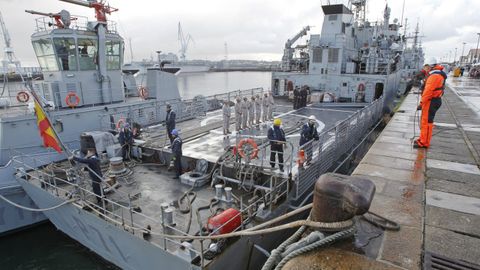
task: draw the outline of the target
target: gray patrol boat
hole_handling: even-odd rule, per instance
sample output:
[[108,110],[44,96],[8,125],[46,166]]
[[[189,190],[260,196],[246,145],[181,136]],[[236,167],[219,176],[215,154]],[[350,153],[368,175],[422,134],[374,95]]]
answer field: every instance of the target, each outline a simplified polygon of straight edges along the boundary
[[[106,21],[105,16],[115,10],[96,2],[69,1],[94,8],[97,16],[103,16],[103,21],[89,21],[85,16],[72,16],[65,10],[53,13],[27,10],[26,12],[42,16],[35,19],[35,32],[30,38],[44,77],[42,81],[27,81],[10,100],[0,111],[0,195],[12,202],[34,208],[34,203],[14,178],[15,169],[12,163],[12,157],[26,155],[43,157],[34,161],[31,165],[40,166],[65,158],[65,154],[59,154],[43,147],[33,108],[33,97],[29,89],[33,88],[44,104],[53,126],[68,149],[79,149],[81,133],[92,130],[101,131],[115,130],[119,122],[128,122],[139,127],[162,123],[165,119],[167,102],[175,110],[179,121],[190,119],[221,107],[221,99],[240,94],[227,93],[223,96],[199,97],[189,100],[182,100],[179,93],[176,80],[180,68],[147,68],[146,73],[146,85],[140,87],[135,77],[139,70],[123,64],[124,52],[124,39],[118,34],[115,22]],[[16,207],[0,199],[0,234],[10,232],[46,220],[42,212],[30,211]],[[262,91],[261,89],[249,89],[239,93],[250,93]]]
[[[138,90],[122,83],[121,65],[123,57],[123,40],[114,30],[113,24],[101,19],[114,10],[100,3],[71,0],[61,0],[96,9],[98,21],[86,23],[86,27],[67,27],[66,23],[46,29],[46,23],[31,38],[46,80],[35,88],[42,98],[53,103],[48,112],[52,124],[67,148],[80,150],[75,153],[82,156],[88,148],[95,148],[99,154],[103,171],[102,196],[96,196],[91,190],[91,181],[83,166],[70,164],[63,155],[53,152],[14,155],[10,162],[11,175],[50,221],[59,229],[110,262],[125,269],[259,269],[266,260],[265,251],[276,247],[300,223],[292,221],[306,216],[304,205],[311,199],[313,184],[326,171],[348,169],[352,159],[362,154],[357,145],[370,135],[392,102],[401,80],[392,80],[403,68],[392,69],[389,61],[387,74],[363,75],[348,75],[360,81],[364,76],[373,76],[384,83],[383,93],[349,103],[328,103],[316,102],[300,109],[291,109],[291,104],[283,99],[277,99],[273,114],[281,119],[286,138],[282,171],[271,160],[270,142],[266,135],[271,126],[271,117],[228,135],[223,135],[219,101],[261,95],[264,89],[255,89],[188,101],[180,99],[174,75],[160,68],[148,70],[147,88],[139,91],[142,97],[126,97]],[[174,175],[169,169],[172,154],[165,130],[159,122],[164,119],[166,102],[170,102],[179,117],[178,129],[183,140],[182,166],[184,171],[179,180],[172,179]],[[130,161],[123,161],[119,152],[120,147],[112,132],[119,122],[139,123],[143,126],[141,134],[134,142]],[[40,138],[30,135],[38,132],[32,113],[23,116],[25,123],[14,125],[28,142],[32,141],[41,150]],[[317,121],[318,138],[299,146],[301,127],[312,114]],[[324,11],[341,18],[351,16],[350,9],[342,5],[323,6]],[[352,34],[338,27],[335,37],[343,39]],[[68,46],[67,54],[56,46]],[[366,86],[365,92],[375,91]]]

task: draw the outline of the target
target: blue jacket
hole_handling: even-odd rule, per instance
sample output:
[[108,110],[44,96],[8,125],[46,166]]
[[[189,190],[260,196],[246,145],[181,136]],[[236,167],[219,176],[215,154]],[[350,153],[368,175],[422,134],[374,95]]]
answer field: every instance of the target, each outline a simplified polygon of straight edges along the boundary
[[177,136],[173,141],[172,146],[172,153],[176,156],[181,156],[182,154],[182,145],[183,143],[180,137]]
[[175,129],[176,114],[175,113],[173,110],[170,110],[168,113],[167,111],[166,120],[165,119],[167,130],[171,131],[171,130]]
[[275,142],[272,141],[286,141],[284,130],[279,126],[274,126],[270,128],[269,128],[267,136],[270,141],[270,145],[274,145]]
[[131,130],[129,129],[121,129],[120,133],[118,138],[119,142],[122,146],[126,144],[132,144],[133,142],[133,134]]
[[301,132],[300,142],[300,146],[304,145],[304,144],[313,139],[318,140],[319,140],[319,136],[316,127],[315,123],[311,126],[307,123],[303,125]]
[[[78,162],[86,164],[90,169],[89,171],[89,175],[93,181],[99,182],[102,180],[97,176],[103,177],[100,165],[100,161],[96,155],[94,155],[87,158],[82,158],[74,156],[73,159],[74,160]],[[94,171],[95,173],[91,172]],[[95,175],[96,172],[97,175]]]

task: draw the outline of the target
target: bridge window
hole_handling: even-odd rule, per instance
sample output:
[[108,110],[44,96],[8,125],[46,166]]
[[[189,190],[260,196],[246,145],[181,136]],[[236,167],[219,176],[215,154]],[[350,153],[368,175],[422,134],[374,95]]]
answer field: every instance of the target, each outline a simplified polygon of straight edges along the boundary
[[36,40],[32,42],[38,61],[40,66],[43,71],[57,71],[59,70],[57,60],[56,62],[55,55],[53,45],[50,39],[39,39],[41,40]]
[[339,48],[329,48],[328,51],[328,63],[337,63],[339,60]]
[[77,70],[77,52],[74,38],[54,38],[54,45],[58,60],[59,66],[61,70]]
[[110,70],[118,70],[120,69],[121,61],[121,57],[120,59],[121,53],[121,45],[120,41],[116,41],[108,40],[106,42],[106,53],[107,69]]
[[94,39],[80,38],[78,39],[79,55],[80,53],[79,62],[80,70],[96,70],[98,61],[97,56],[97,41]]
[[313,48],[313,53],[312,62],[316,63],[320,63],[322,62],[322,58],[323,50],[322,48]]

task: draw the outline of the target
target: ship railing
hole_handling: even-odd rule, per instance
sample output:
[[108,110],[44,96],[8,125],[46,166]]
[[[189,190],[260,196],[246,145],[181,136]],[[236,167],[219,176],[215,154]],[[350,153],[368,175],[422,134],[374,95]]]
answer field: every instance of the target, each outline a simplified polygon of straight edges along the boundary
[[[205,262],[203,253],[206,249],[203,240],[194,240],[199,242],[200,249],[183,245],[182,241],[189,239],[189,235],[175,227],[165,223],[163,214],[158,218],[151,217],[135,210],[134,204],[135,196],[126,193],[126,200],[112,199],[104,195],[103,185],[101,189],[101,196],[97,195],[89,188],[92,184],[92,180],[88,177],[77,177],[73,174],[66,172],[66,179],[44,170],[42,166],[37,168],[36,164],[46,164],[38,159],[55,153],[43,153],[41,154],[15,156],[12,160],[17,172],[16,177],[31,181],[38,181],[41,187],[52,195],[64,200],[75,198],[79,200],[73,203],[80,207],[87,207],[109,222],[129,232],[140,236],[151,232],[153,237],[158,237],[158,240],[149,242],[165,250],[173,253],[177,248],[188,249],[202,259],[202,267]],[[263,191],[255,188],[252,197],[247,200],[242,197],[233,196],[234,202],[240,209],[239,213],[233,216],[221,226],[212,231],[207,235],[212,236],[216,235],[233,220],[239,217],[248,219],[243,221],[241,226],[235,229],[235,231],[246,229],[245,224],[270,207],[270,212],[274,204],[283,197],[287,196],[289,179],[277,180],[273,175],[270,183],[271,191]],[[178,236],[185,236],[185,239],[158,236],[160,232],[164,234],[172,234]],[[92,198],[100,199],[101,203],[97,205],[90,202]],[[126,204],[118,203],[125,200]]]
[[[319,134],[319,140],[312,140],[299,147],[299,151],[303,151],[304,158],[298,155],[296,159],[297,166],[294,169],[298,170],[298,177],[294,179],[294,186],[295,192],[294,199],[298,199],[305,195],[307,191],[311,191],[314,184],[319,176],[327,172],[334,167],[344,154],[355,146],[362,137],[366,135],[368,130],[376,124],[380,119],[383,113],[383,104],[384,96],[376,100],[367,106],[359,110],[329,129],[324,131]],[[299,166],[300,162],[303,165]]]
[[[30,165],[25,159],[34,159],[34,157],[28,156],[17,156],[12,159],[17,168],[17,177],[23,178],[29,181],[35,180],[40,182],[41,187],[53,195],[65,200],[73,198],[78,198],[84,205],[78,204],[79,207],[87,207],[101,216],[111,223],[133,234],[146,234],[155,229],[155,225],[159,225],[162,229],[161,231],[166,234],[185,235],[185,239],[189,238],[184,232],[173,226],[164,223],[163,216],[159,219],[148,216],[134,209],[134,196],[127,194],[127,205],[122,204],[105,196],[104,192],[104,188],[101,188],[101,196],[95,194],[88,188],[92,183],[89,177],[83,177],[79,179],[64,179],[49,173],[36,167]],[[158,243],[150,241],[153,244],[168,251],[168,245],[171,244],[175,247],[187,248],[200,257],[202,253],[195,249],[186,247],[177,239],[165,237],[161,237],[160,242],[163,242],[163,247]],[[90,202],[91,198],[100,199],[101,203],[97,206]],[[151,225],[151,229],[147,229],[147,225]]]
[[[242,162],[248,165],[252,165],[260,167],[264,170],[268,170],[274,172],[287,175],[291,173],[293,165],[294,159],[293,155],[296,151],[296,148],[291,141],[284,141],[270,140],[265,136],[245,135],[241,135],[237,134],[235,138],[235,144],[237,149],[241,141],[246,140],[252,139],[257,145],[256,151],[252,146],[248,144],[244,144],[244,149],[242,149],[245,153],[245,157]],[[282,146],[284,152],[276,151],[271,149],[271,144],[277,144]],[[250,159],[249,157],[254,151],[258,152],[257,153],[257,157],[254,159]],[[277,172],[271,165],[273,164],[275,168],[283,167],[284,172]],[[283,154],[283,162],[280,162],[278,156],[279,154]],[[271,162],[271,158],[274,153],[275,158],[275,162]]]
[[[47,16],[42,16],[35,19],[35,32],[44,32],[49,31],[52,29],[59,29],[55,22],[54,18]],[[72,15],[71,17],[72,19],[69,28],[70,29],[86,31],[93,31],[89,27],[89,21],[87,16]],[[107,33],[117,33],[117,27],[116,22],[111,21],[107,21]]]

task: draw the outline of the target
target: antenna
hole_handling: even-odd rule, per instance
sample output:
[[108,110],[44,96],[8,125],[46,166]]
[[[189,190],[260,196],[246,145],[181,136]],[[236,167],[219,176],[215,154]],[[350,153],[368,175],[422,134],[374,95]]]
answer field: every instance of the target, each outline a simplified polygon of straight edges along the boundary
[[129,38],[129,45],[130,55],[131,61],[129,62],[133,63],[133,59],[134,59],[133,55],[132,42],[131,38]]
[[225,56],[224,55],[225,59],[224,57],[225,64],[224,62],[224,68],[228,68],[229,64],[228,59],[228,45],[226,41],[224,44]]
[[188,49],[190,42],[195,42],[190,34],[184,35],[181,25],[180,21],[178,24],[178,39],[180,43],[180,51],[179,49],[180,57],[180,61],[184,62],[186,59],[186,53]]

